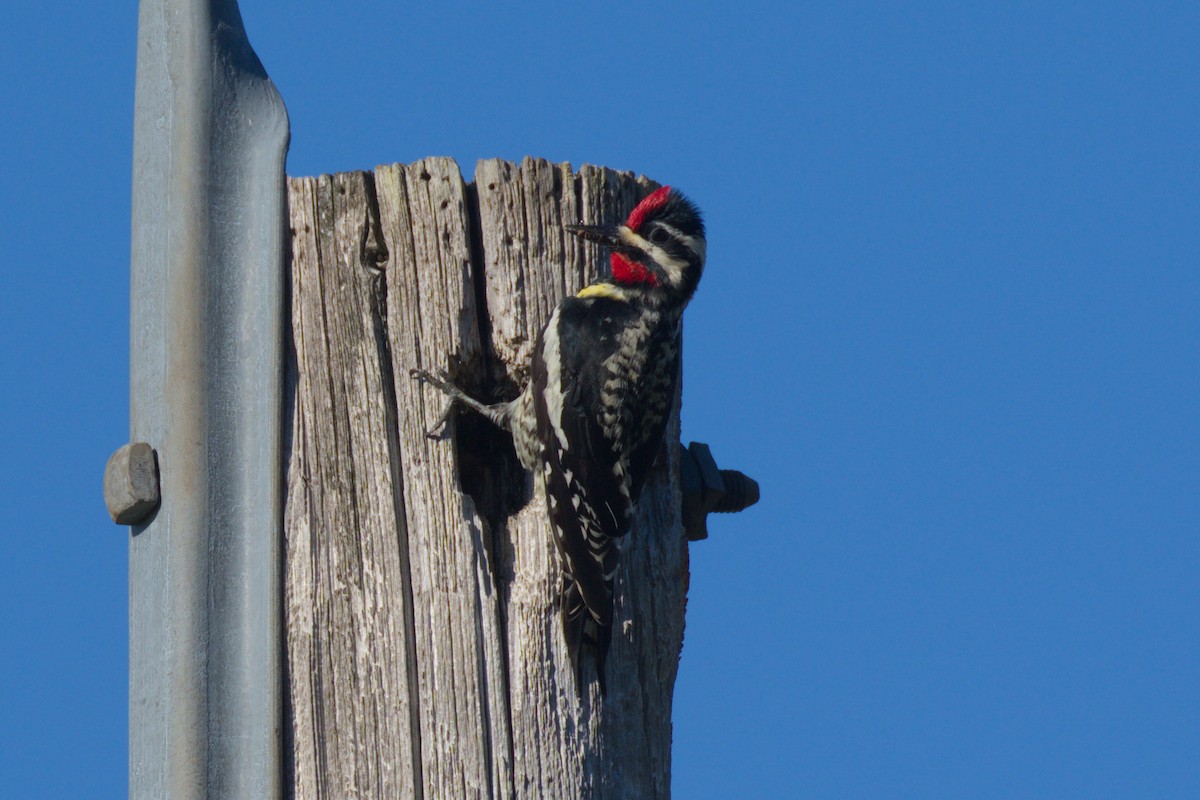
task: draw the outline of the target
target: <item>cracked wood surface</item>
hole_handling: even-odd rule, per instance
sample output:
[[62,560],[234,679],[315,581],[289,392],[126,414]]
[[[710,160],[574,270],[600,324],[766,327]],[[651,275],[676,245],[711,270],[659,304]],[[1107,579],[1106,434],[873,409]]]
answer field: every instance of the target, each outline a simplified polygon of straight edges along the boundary
[[480,396],[513,397],[526,378],[530,349],[554,305],[601,272],[598,250],[565,234],[563,224],[620,220],[654,184],[626,173],[526,159],[520,166],[498,160],[481,161],[470,185],[450,159],[425,159],[414,164],[290,181],[295,400],[285,522],[291,776],[296,798],[659,798],[669,796],[672,695],[682,641],[688,557],[679,514],[676,414],[626,543],[619,576],[607,698],[590,681],[581,699],[566,655],[557,603],[559,572],[540,487],[520,470],[508,444],[463,415],[451,420],[446,438],[425,438],[444,410],[444,397],[408,379],[409,368],[445,369]]

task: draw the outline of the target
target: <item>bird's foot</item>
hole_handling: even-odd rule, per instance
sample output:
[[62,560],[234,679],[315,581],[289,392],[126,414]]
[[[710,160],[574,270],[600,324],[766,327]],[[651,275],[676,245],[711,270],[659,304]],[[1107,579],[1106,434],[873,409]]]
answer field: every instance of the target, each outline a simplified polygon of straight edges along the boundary
[[428,371],[414,368],[409,373],[411,378],[419,382],[427,384],[448,396],[449,400],[444,410],[432,427],[426,431],[426,439],[439,440],[447,438],[449,434],[449,422],[454,410],[456,400],[460,399],[464,395],[459,388],[452,383],[447,373],[443,370],[436,376]]

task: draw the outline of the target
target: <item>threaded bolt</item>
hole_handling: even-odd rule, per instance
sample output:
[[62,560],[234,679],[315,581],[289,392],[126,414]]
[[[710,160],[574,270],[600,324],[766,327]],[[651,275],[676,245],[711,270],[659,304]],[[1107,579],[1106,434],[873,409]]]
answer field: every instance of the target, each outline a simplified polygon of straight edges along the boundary
[[739,512],[758,502],[760,498],[760,491],[758,482],[738,470],[721,469],[720,473],[721,481],[725,490],[724,494],[716,503],[710,511],[718,513],[734,513]]
[[707,538],[707,516],[709,512],[732,513],[740,511],[758,502],[760,495],[758,483],[738,470],[722,470],[718,468],[707,444],[694,442],[687,447],[679,444],[683,523],[688,540],[695,541]]

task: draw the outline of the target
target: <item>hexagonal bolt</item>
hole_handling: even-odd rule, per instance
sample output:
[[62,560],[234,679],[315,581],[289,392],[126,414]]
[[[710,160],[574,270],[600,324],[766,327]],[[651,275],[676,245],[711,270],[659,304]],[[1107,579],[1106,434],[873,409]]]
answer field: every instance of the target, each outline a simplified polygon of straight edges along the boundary
[[145,520],[160,503],[160,486],[156,453],[148,443],[138,442],[124,445],[109,458],[104,475],[104,496],[109,513],[115,523],[122,525],[133,525]]
[[758,483],[737,470],[723,470],[718,468],[708,445],[703,443],[693,442],[686,448],[679,443],[683,525],[689,542],[707,538],[707,514],[712,513],[731,513],[740,511],[758,502],[760,495]]

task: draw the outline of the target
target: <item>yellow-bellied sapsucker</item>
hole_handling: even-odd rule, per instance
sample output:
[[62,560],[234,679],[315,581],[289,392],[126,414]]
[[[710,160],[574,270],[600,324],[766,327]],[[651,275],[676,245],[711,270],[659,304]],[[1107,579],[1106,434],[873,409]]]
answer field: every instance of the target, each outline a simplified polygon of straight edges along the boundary
[[581,680],[579,655],[582,644],[595,648],[598,680],[604,691],[604,664],[611,638],[614,578],[620,555],[618,540],[629,531],[636,502],[659,449],[674,398],[679,367],[681,314],[696,289],[706,259],[705,227],[697,208],[677,190],[664,186],[642,200],[622,225],[567,226],[568,232],[611,248],[611,277],[593,283],[557,306],[539,336],[530,365],[530,381],[520,396],[511,402],[486,405],[468,396],[446,378],[415,369],[411,374],[511,431],[521,464],[543,478],[548,509],[563,573],[561,604],[564,632],[577,677]]

